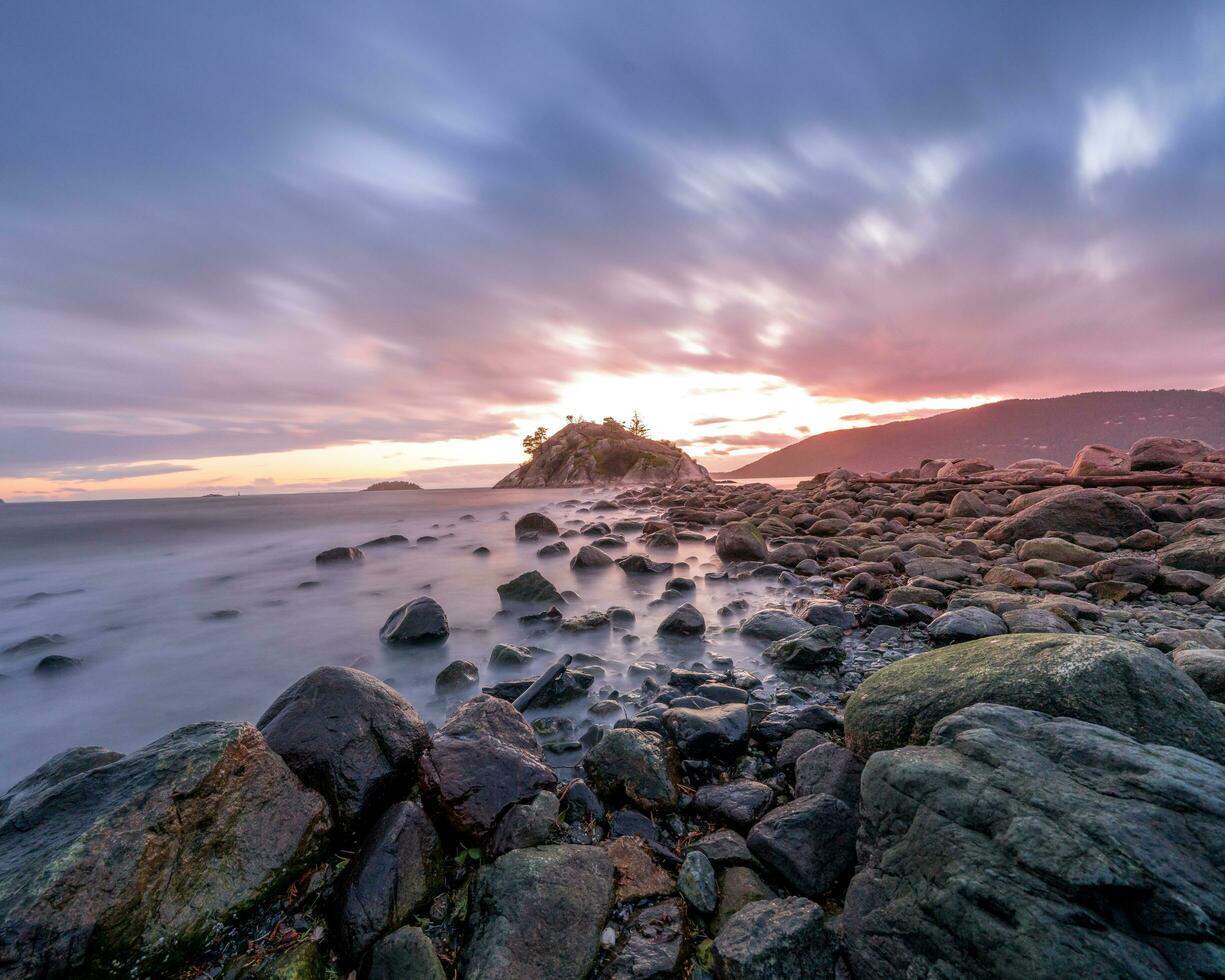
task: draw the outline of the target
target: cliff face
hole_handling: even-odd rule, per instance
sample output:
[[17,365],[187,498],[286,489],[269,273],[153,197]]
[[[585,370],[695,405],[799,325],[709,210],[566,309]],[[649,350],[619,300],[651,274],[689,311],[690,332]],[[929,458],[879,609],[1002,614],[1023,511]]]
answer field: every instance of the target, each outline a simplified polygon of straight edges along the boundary
[[536,455],[497,483],[496,488],[516,487],[520,488],[631,484],[667,484],[675,482],[706,481],[710,479],[708,471],[673,444],[632,435],[622,427],[595,423],[572,423],[561,429],[547,440]]

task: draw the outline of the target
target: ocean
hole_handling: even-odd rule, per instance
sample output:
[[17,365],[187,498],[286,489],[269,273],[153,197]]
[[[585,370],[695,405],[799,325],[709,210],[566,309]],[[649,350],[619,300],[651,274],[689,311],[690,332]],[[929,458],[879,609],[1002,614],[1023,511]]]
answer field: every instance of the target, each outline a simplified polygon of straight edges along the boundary
[[[636,687],[625,668],[637,659],[672,665],[720,654],[760,671],[759,649],[746,647],[735,633],[711,635],[705,645],[678,650],[657,644],[654,629],[676,603],[654,603],[668,576],[631,580],[616,567],[576,577],[566,557],[537,559],[538,542],[516,543],[512,522],[527,511],[542,510],[564,527],[645,514],[640,512],[591,513],[595,490],[552,489],[399,491],[15,504],[0,505],[0,652],[38,635],[59,634],[62,643],[0,655],[0,792],[65,747],[94,744],[128,752],[184,724],[207,719],[255,721],[282,689],[320,664],[357,665],[400,690],[426,719],[438,723],[464,695],[436,696],[433,677],[450,661],[465,658],[480,667],[482,684],[513,678],[516,672],[489,674],[489,651],[498,642],[529,643],[546,649],[529,671],[536,674],[563,653],[587,652],[603,659],[606,673],[594,689]],[[515,615],[501,614],[497,585],[532,567],[582,599],[563,608],[567,616],[619,604],[636,612],[633,636],[608,630],[530,639]],[[394,608],[419,595],[432,595],[446,610],[453,633],[445,645],[429,648],[387,647],[377,631]],[[773,587],[759,581],[706,583],[702,574],[717,567],[710,544],[682,542],[678,552],[651,554],[658,560],[687,560],[698,589],[692,600],[713,626],[718,607],[739,596],[761,606]],[[361,563],[315,566],[314,555],[330,547],[356,545],[389,534],[405,535],[410,544],[368,548]],[[47,675],[34,669],[48,653],[77,658],[81,666]],[[645,550],[632,533],[612,557]],[[572,553],[589,538],[569,539]],[[486,558],[472,553],[481,545],[491,550]]]

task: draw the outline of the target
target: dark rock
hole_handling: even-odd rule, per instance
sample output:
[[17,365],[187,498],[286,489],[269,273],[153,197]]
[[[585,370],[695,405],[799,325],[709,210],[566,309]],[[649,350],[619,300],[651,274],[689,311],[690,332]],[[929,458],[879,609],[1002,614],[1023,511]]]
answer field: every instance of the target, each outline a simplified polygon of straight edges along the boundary
[[814,899],[827,895],[849,876],[855,863],[856,815],[843,801],[827,794],[801,797],[771,811],[753,827],[747,838],[747,844],[752,854],[788,885],[790,890]]
[[1162,565],[1185,570],[1199,571],[1217,576],[1225,575],[1225,534],[1213,536],[1197,536],[1178,541],[1159,550],[1157,555]]
[[631,576],[666,574],[672,570],[673,564],[669,562],[656,562],[642,555],[629,555],[614,561],[624,573]]
[[542,758],[532,727],[508,702],[486,695],[480,695],[464,703],[437,732],[421,760],[421,784],[427,798],[435,802],[453,829],[464,839],[477,842],[491,831],[501,813],[511,804],[531,801],[540,790],[554,790],[557,776]]
[[[557,707],[585,698],[595,679],[593,675],[577,670],[567,669],[555,678],[552,683],[541,690],[532,701],[531,706],[535,708]],[[502,700],[512,702],[518,699],[538,678],[530,677],[520,679],[500,682],[486,689],[485,693]]]
[[479,680],[479,671],[475,664],[464,660],[460,660],[450,663],[437,674],[435,680],[435,691],[439,694],[450,694],[468,689],[478,684]]
[[549,845],[512,851],[480,870],[471,891],[467,931],[458,973],[468,980],[583,980],[591,970],[599,951],[600,936],[613,903],[614,890],[612,861],[600,847],[573,845]]
[[551,792],[541,792],[529,803],[512,805],[499,819],[494,831],[489,850],[489,856],[496,857],[513,850],[545,843],[558,820],[559,804],[557,796]]
[[605,810],[596,795],[582,779],[576,779],[565,785],[562,798],[565,806],[565,820],[570,823],[583,823],[604,820]]
[[809,628],[809,623],[781,610],[769,609],[757,612],[747,619],[740,629],[742,635],[769,642],[781,639],[803,632]]
[[82,665],[82,659],[63,655],[53,654],[42,657],[34,668],[34,673],[41,675],[51,675],[63,673],[74,670]]
[[657,631],[660,635],[675,637],[695,637],[703,635],[706,629],[706,624],[703,615],[691,603],[684,603],[673,611],[659,624]]
[[257,725],[270,745],[306,785],[322,794],[332,808],[338,826],[345,835],[357,834],[391,802],[406,796],[417,780],[418,758],[428,742],[426,726],[415,710],[397,691],[368,674],[351,668],[327,666],[315,669],[285,690],[261,716]]
[[854,811],[858,809],[860,794],[860,779],[865,764],[853,753],[833,743],[825,742],[811,748],[797,759],[795,765],[795,787],[797,796],[804,796],[825,794],[841,800]]
[[691,908],[704,915],[710,915],[715,912],[718,900],[717,880],[714,869],[706,855],[697,849],[687,852],[680,869],[677,881],[677,889]]
[[743,835],[729,829],[722,829],[701,837],[691,845],[705,854],[717,870],[738,866],[759,867],[758,863],[749,850]]
[[214,936],[217,923],[227,923],[284,888],[318,857],[332,827],[325,800],[302,785],[255,727],[244,724],[207,722],[180,729],[117,761],[70,777],[11,806],[0,823],[0,941],[6,976],[51,978],[109,975],[116,963],[141,976],[165,976]]
[[402,801],[391,806],[375,823],[348,869],[341,888],[340,915],[341,933],[345,949],[354,961],[359,960],[377,939],[425,911],[434,897],[444,886],[444,855],[437,833],[420,804],[413,801]]
[[739,779],[727,783],[709,785],[699,788],[693,801],[698,812],[718,823],[741,830],[746,830],[759,820],[769,808],[773,800],[773,790],[763,783],[747,779]]
[[522,646],[506,644],[496,644],[491,652],[489,660],[490,667],[505,668],[517,668],[531,663],[533,659],[533,653],[527,648]]
[[560,540],[538,548],[535,554],[539,558],[544,559],[563,556],[569,553],[569,547],[565,541]]
[[939,719],[970,705],[986,702],[1047,711],[1112,727],[1146,742],[1175,745],[1219,761],[1225,761],[1225,720],[1192,682],[1164,657],[1134,643],[1102,636],[1025,634],[987,638],[901,660],[869,676],[848,702],[845,719],[847,747],[865,757],[876,751],[924,742]]
[[817,704],[807,704],[800,707],[783,706],[772,711],[759,722],[756,729],[757,737],[768,742],[781,741],[794,733],[807,728],[818,732],[835,731],[842,729],[842,722],[824,706]]
[[777,898],[776,894],[751,867],[733,866],[722,872],[718,877],[718,885],[719,899],[716,913],[711,924],[712,931],[717,935],[730,917],[750,903]]
[[599,548],[592,545],[583,545],[570,561],[570,566],[575,572],[586,571],[597,571],[610,567],[613,563],[613,558]]
[[722,526],[716,536],[715,548],[717,556],[725,561],[765,561],[768,556],[767,545],[762,535],[752,523],[746,520],[732,522]]
[[66,637],[57,633],[50,633],[33,636],[18,642],[4,649],[2,654],[18,654],[61,644],[66,642]]
[[1069,533],[1090,533],[1121,539],[1142,530],[1153,530],[1155,526],[1142,509],[1128,499],[1106,490],[1076,488],[1038,501],[1002,521],[987,532],[986,537],[993,541],[1011,543],[1024,539],[1044,537],[1050,531]]
[[824,625],[808,628],[798,633],[773,642],[763,653],[763,658],[779,666],[795,670],[836,669],[841,665],[845,656],[842,647],[842,633],[839,627]]
[[615,898],[617,904],[675,894],[677,882],[655,862],[649,845],[637,836],[619,836],[602,845],[614,864]]
[[804,978],[808,980],[834,980],[834,947],[825,927],[824,915],[819,905],[800,897],[751,902],[729,919],[720,931],[714,943],[715,970],[719,980],[780,980],[784,978]]
[[408,544],[408,538],[401,534],[391,534],[373,539],[362,543],[359,548],[385,547]]
[[809,625],[816,626],[828,625],[843,629],[855,626],[855,617],[837,600],[820,598],[804,600],[796,607],[795,614]]
[[421,596],[396,609],[388,618],[380,631],[380,640],[390,644],[416,644],[441,642],[449,636],[450,628],[445,612],[436,600],[427,596]]
[[607,973],[608,980],[649,980],[666,978],[679,975],[685,936],[684,923],[684,911],[679,901],[674,899],[646,907],[636,912],[629,922]]
[[1191,678],[1212,701],[1225,702],[1225,650],[1199,649],[1187,649],[1173,653],[1173,662]]
[[1049,609],[1027,607],[1025,608],[1005,611],[1001,617],[1010,633],[1042,633],[1067,634],[1077,632],[1076,625]]
[[555,535],[559,532],[555,522],[545,515],[538,512],[531,512],[519,518],[514,525],[514,532],[517,538],[528,533]]
[[819,745],[829,744],[827,738],[815,730],[807,729],[801,729],[786,737],[779,747],[776,757],[776,766],[780,769],[791,769],[804,753]]
[[363,560],[365,554],[357,547],[335,547],[324,551],[316,555],[315,560],[316,564],[340,563],[345,562],[355,562]]
[[562,593],[537,570],[533,569],[518,576],[512,580],[496,587],[503,605],[537,605],[563,602]]
[[366,980],[446,980],[446,976],[433,945],[423,931],[415,926],[405,926],[376,942],[372,949]]
[[33,772],[8,789],[0,801],[0,818],[11,808],[38,795],[69,778],[123,758],[123,754],[97,746],[73,747],[57,754]]
[[843,920],[854,976],[863,980],[901,976],[1131,977],[1214,976],[1225,970],[1225,949],[1219,941],[1225,925],[1225,852],[1218,843],[1225,839],[1225,769],[1197,755],[1163,745],[1142,745],[1115,731],[1087,723],[999,705],[979,704],[947,717],[933,729],[929,745],[876,754],[863,773],[861,866],[848,891]]
[[725,755],[738,749],[745,743],[748,733],[748,708],[741,704],[727,704],[704,708],[673,708],[664,712],[663,721],[666,730],[685,758],[709,758]]
[[649,812],[674,810],[678,800],[677,781],[677,761],[673,747],[657,734],[633,728],[618,728],[608,733],[587,755],[584,764],[590,784],[604,800],[615,803],[625,799]]
[[964,607],[946,612],[935,618],[928,626],[928,634],[934,645],[940,646],[964,642],[985,637],[997,636],[1008,633],[1008,627],[1001,617],[986,609],[978,607]]

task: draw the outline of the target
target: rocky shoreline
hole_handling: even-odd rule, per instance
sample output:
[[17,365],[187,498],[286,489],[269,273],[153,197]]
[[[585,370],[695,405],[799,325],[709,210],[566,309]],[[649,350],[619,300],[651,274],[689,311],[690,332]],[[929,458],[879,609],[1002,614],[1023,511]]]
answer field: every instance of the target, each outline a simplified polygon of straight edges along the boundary
[[[561,544],[584,575],[624,575],[669,608],[654,637],[638,637],[628,609],[590,609],[533,570],[500,587],[506,615],[519,617],[524,643],[493,647],[489,661],[540,673],[551,635],[603,629],[645,646],[633,691],[612,688],[595,657],[575,657],[519,711],[534,677],[492,684],[433,729],[399,693],[366,672],[322,666],[288,688],[254,725],[210,722],[184,727],[127,756],[90,746],[61,753],[0,798],[0,977],[511,978],[1054,976],[1201,977],[1225,974],[1225,496],[1211,449],[1164,442],[1108,456],[1089,446],[1069,471],[1043,460],[997,469],[978,461],[935,460],[896,474],[830,473],[792,489],[704,482],[635,488],[583,504],[588,523],[564,530],[545,514],[521,515],[512,533],[545,549]],[[441,604],[423,595],[394,610],[381,638],[409,650],[442,642],[451,630]],[[761,601],[731,596],[712,623],[690,602],[697,574],[709,588],[765,582]],[[713,652],[707,640],[725,633],[760,648],[765,670],[751,673]],[[720,562],[698,571],[668,557],[683,541],[712,540]],[[457,660],[439,673],[439,690],[469,691],[485,668]],[[1116,476],[1123,484],[1090,489],[1066,479]],[[357,561],[359,549],[340,548],[321,561]],[[1188,485],[1142,486],[1155,471]]]

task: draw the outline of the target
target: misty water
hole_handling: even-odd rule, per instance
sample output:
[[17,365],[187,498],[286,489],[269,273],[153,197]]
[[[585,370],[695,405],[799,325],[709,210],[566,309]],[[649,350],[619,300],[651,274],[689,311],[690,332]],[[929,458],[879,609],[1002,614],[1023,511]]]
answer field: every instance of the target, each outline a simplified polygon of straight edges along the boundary
[[[128,752],[182,725],[205,719],[254,721],[284,687],[322,663],[359,666],[399,689],[427,719],[438,723],[465,694],[442,698],[434,692],[434,677],[449,661],[466,658],[480,667],[482,684],[524,675],[513,670],[490,674],[488,655],[497,642],[530,643],[556,654],[586,652],[604,658],[606,675],[593,686],[629,690],[640,682],[624,672],[637,659],[672,665],[723,656],[761,672],[760,647],[745,645],[735,633],[710,635],[705,643],[674,648],[659,645],[654,630],[674,604],[652,606],[668,576],[629,579],[617,566],[576,576],[567,557],[537,559],[538,542],[517,543],[512,522],[531,509],[548,513],[563,530],[596,520],[651,516],[643,511],[590,512],[593,492],[554,490],[449,490],[21,504],[0,506],[0,651],[40,634],[62,634],[64,643],[0,656],[0,791],[64,748],[92,743]],[[614,630],[530,637],[515,615],[501,615],[496,585],[536,567],[559,588],[582,596],[562,609],[567,616],[619,604],[635,611],[637,644]],[[682,541],[678,551],[650,553],[655,560],[687,561],[698,590],[692,601],[715,625],[717,608],[737,596],[763,606],[777,587],[758,582],[705,582],[702,574],[717,567],[711,544]],[[431,595],[445,607],[453,633],[445,644],[432,648],[384,647],[377,633],[392,609],[419,595]],[[325,548],[362,543],[390,533],[407,536],[410,544],[367,549],[362,563],[316,566],[314,556]],[[49,653],[79,658],[80,668],[42,675],[33,669]],[[647,553],[629,532],[626,546],[609,554]],[[555,658],[540,656],[529,672],[544,670]],[[572,554],[587,538],[568,539]],[[478,545],[491,549],[488,558],[473,554]],[[578,719],[586,709],[583,703],[569,710]]]

